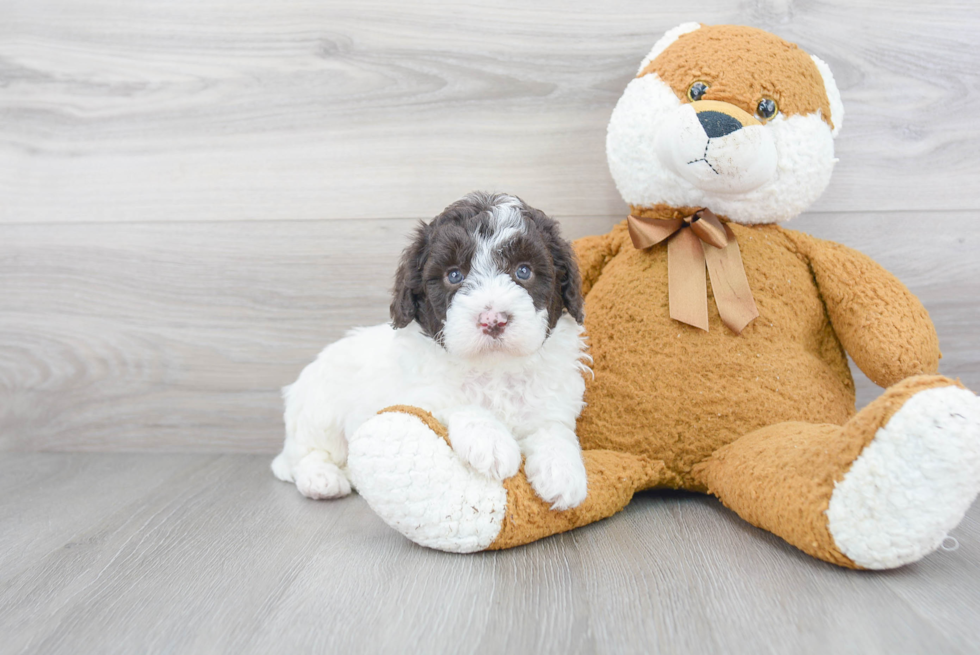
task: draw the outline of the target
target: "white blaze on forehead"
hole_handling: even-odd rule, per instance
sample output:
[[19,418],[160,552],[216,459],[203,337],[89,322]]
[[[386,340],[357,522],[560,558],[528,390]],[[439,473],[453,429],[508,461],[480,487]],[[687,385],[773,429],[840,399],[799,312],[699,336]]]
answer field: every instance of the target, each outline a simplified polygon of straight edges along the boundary
[[520,233],[524,233],[525,227],[521,211],[521,202],[513,196],[503,195],[498,196],[492,210],[492,218],[493,234],[491,238],[498,246]]
[[490,221],[491,231],[490,235],[481,234],[478,226],[473,236],[477,246],[471,266],[471,271],[478,276],[487,277],[502,273],[496,266],[494,254],[500,250],[504,244],[517,236],[526,232],[526,227],[521,213],[522,205],[517,198],[507,195],[493,196],[493,202]]

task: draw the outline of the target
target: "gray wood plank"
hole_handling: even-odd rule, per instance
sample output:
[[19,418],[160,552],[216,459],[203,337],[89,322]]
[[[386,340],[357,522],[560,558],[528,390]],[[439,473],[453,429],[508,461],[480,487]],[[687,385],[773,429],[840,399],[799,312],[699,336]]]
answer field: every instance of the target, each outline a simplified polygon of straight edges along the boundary
[[492,1],[445,6],[442,2],[378,0],[359,2],[294,0],[272,3],[207,0],[191,3],[42,0],[2,3],[0,11],[0,222],[388,218],[433,214],[448,199],[474,188],[507,189],[560,216],[620,215],[624,207],[605,168],[604,137],[608,115],[639,62],[662,32],[682,22],[745,23],[769,29],[826,58],[836,73],[847,109],[847,121],[837,146],[841,164],[815,211],[980,209],[972,187],[980,171],[977,157],[980,126],[975,119],[980,65],[980,15],[973,0],[931,3],[867,1],[730,3],[713,0],[675,7],[626,0],[598,3]]
[[[755,653],[974,653],[980,609],[964,595],[980,582],[977,539],[980,504],[972,508],[957,551],[936,553],[920,564],[885,573],[847,571],[813,560],[768,534],[747,525],[710,498],[686,493],[643,493],[622,513],[601,523],[514,550],[478,555],[450,555],[416,547],[385,526],[357,495],[339,501],[313,502],[271,477],[265,456],[70,455],[49,453],[20,456],[19,466],[79,466],[77,491],[61,499],[66,509],[85,519],[87,527],[70,537],[49,521],[51,506],[31,493],[12,503],[0,497],[0,531],[6,531],[14,506],[41,531],[66,541],[61,549],[24,549],[25,568],[0,577],[0,653],[151,653],[388,652],[465,653]],[[149,492],[130,480],[133,501],[127,506],[102,504],[100,487],[107,461],[142,469],[161,468],[163,481]],[[955,593],[946,593],[943,583],[959,579]],[[61,483],[52,478],[50,493]]]
[[0,459],[0,557],[0,581],[8,579],[42,556],[56,551],[61,553],[83,545],[91,525],[91,513],[81,512],[73,499],[83,498],[89,509],[102,513],[124,512],[150,495],[164,482],[176,485],[185,468],[206,467],[215,457],[162,455],[151,457],[116,454],[99,457],[71,454],[48,457],[32,453],[5,453]]
[[[592,625],[597,627],[610,652],[642,652],[654,643],[660,652],[760,652],[785,653],[954,652],[950,636],[920,616],[913,605],[898,601],[890,594],[910,584],[930,585],[930,578],[907,570],[896,571],[894,588],[886,585],[880,574],[855,573],[814,560],[772,535],[749,525],[711,499],[700,495],[670,492],[641,494],[628,508],[623,520],[612,525],[601,523],[587,528],[594,540],[581,539],[578,532],[572,533],[590,569],[586,597],[606,600],[593,608]],[[957,560],[953,566],[961,574],[972,569],[971,560]],[[972,635],[973,627],[966,624],[953,631],[956,636]],[[972,609],[957,609],[955,616],[962,620],[971,615]],[[620,630],[624,617],[634,630]],[[949,611],[955,602],[941,606],[941,611]],[[943,561],[945,552],[934,557]]]
[[[387,321],[388,291],[395,262],[414,220],[354,220],[160,224],[0,225],[0,450],[272,452],[281,440],[280,386],[290,383],[323,346],[354,326]],[[975,336],[980,313],[980,217],[975,213],[909,213],[812,214],[799,219],[794,227],[853,246],[876,258],[919,294],[938,327],[944,353],[941,370],[980,390],[980,345]],[[569,238],[606,231],[616,218],[581,218],[562,222]],[[877,397],[878,389],[859,375],[860,404]]]
[[980,573],[980,503],[975,503],[973,509],[951,535],[954,539],[947,547],[956,549],[949,552],[941,552],[914,565],[916,575],[905,575],[906,571],[885,575],[884,582],[922,617],[942,632],[950,643],[966,652],[976,651],[980,642],[980,620],[963,621],[963,615],[980,616],[980,596],[977,581],[972,578]]

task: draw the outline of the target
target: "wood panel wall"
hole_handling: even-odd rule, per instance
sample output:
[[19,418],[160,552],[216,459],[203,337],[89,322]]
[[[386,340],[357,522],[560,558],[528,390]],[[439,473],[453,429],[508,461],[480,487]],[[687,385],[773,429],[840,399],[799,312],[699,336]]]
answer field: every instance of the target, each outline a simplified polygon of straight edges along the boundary
[[[391,272],[409,228],[466,191],[481,188],[513,192],[559,218],[569,238],[606,230],[625,214],[603,157],[605,125],[614,103],[659,34],[682,21],[743,23],[769,29],[829,61],[840,85],[848,116],[837,144],[840,162],[828,191],[794,227],[859,248],[882,262],[920,295],[939,326],[946,372],[980,390],[980,230],[978,97],[980,93],[980,11],[975,2],[693,2],[670,7],[648,2],[448,3],[382,0],[347,2],[38,0],[0,3],[0,450],[272,451],[282,437],[278,388],[292,380],[321,347],[351,326],[385,320]],[[862,403],[877,393],[866,381],[860,384]]]

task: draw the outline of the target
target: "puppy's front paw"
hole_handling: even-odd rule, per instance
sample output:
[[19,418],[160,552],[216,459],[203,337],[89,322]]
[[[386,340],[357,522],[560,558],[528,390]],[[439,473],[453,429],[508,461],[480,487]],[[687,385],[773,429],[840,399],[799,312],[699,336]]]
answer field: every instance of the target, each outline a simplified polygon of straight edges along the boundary
[[306,458],[298,464],[293,474],[297,488],[302,495],[315,500],[338,498],[351,494],[351,485],[344,472],[333,463]]
[[551,503],[551,509],[560,511],[577,507],[585,500],[588,490],[586,470],[580,454],[576,448],[574,452],[561,448],[541,450],[529,455],[526,462],[525,471],[528,480],[535,492],[545,501]]
[[449,437],[453,448],[461,458],[477,471],[494,479],[501,480],[511,477],[517,473],[521,464],[521,453],[518,444],[503,424],[498,421],[479,417],[466,417],[459,420],[453,421],[449,427]]

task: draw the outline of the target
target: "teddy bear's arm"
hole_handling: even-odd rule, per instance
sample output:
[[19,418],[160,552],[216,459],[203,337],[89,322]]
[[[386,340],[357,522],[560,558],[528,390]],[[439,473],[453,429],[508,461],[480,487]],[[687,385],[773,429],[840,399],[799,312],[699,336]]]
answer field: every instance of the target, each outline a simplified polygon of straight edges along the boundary
[[805,251],[834,329],[844,347],[861,370],[878,386],[887,387],[913,375],[937,372],[940,353],[936,331],[927,311],[918,299],[895,277],[866,255],[836,243],[796,234],[798,243]]
[[600,276],[604,267],[619,251],[622,245],[626,229],[624,221],[607,234],[589,236],[575,240],[572,244],[578,263],[582,279],[582,295],[586,296]]

